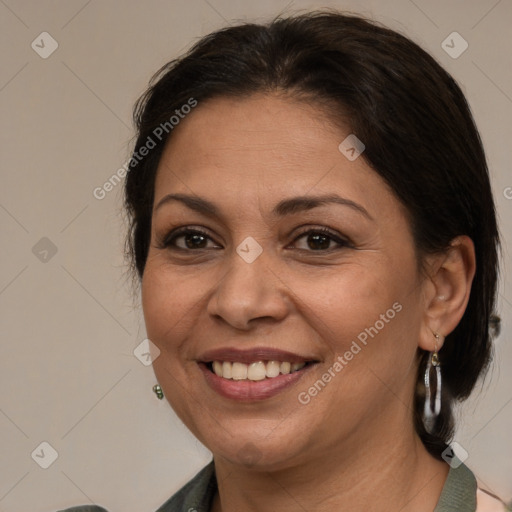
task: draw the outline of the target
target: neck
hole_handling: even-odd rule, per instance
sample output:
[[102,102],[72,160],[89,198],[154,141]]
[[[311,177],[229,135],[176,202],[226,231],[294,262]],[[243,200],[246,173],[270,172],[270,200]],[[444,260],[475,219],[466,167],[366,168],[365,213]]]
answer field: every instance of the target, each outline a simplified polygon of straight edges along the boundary
[[[241,467],[220,457],[214,457],[218,489],[211,512],[233,512],[237,511],[260,512],[275,510],[290,512],[302,509],[317,512],[340,510],[374,512],[394,509],[403,512],[432,512],[436,506],[449,470],[449,466],[431,456],[414,433],[406,434],[394,429],[386,441],[374,436],[379,441],[359,443],[354,439],[347,440],[340,449],[319,454],[313,459],[275,471]],[[364,447],[354,454],[353,446]]]

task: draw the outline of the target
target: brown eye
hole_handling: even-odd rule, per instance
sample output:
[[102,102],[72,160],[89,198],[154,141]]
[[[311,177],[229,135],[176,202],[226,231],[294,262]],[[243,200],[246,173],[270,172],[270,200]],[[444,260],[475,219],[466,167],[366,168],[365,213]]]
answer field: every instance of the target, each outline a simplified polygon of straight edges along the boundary
[[[194,229],[183,229],[173,233],[165,239],[163,246],[166,248],[174,248],[184,250],[195,250],[208,249],[208,241],[212,241],[208,234],[200,230]],[[181,239],[183,241],[176,242]]]
[[338,244],[338,248],[349,245],[347,244],[349,243],[330,231],[331,230],[323,229],[315,229],[309,230],[303,233],[295,239],[295,243],[301,239],[306,239],[306,247],[299,248],[300,250],[323,251],[327,251],[337,248],[331,246],[332,242]]

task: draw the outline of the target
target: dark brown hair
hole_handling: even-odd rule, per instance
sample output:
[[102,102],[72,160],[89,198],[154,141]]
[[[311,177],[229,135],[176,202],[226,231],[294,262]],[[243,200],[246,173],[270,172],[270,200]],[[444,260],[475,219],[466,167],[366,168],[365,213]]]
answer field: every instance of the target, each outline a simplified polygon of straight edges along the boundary
[[[470,394],[479,376],[488,366],[491,354],[490,323],[494,308],[498,267],[498,229],[484,151],[466,99],[454,79],[427,53],[412,41],[396,32],[357,16],[323,11],[277,19],[266,25],[244,24],[223,29],[203,37],[186,55],[168,63],[155,74],[149,88],[136,104],[134,114],[137,130],[137,139],[125,188],[125,204],[131,220],[128,248],[135,269],[142,277],[149,247],[155,176],[165,142],[173,134],[168,119],[192,98],[200,104],[211,98],[227,96],[246,97],[254,92],[284,92],[323,106],[331,117],[347,119],[351,130],[367,146],[362,157],[385,180],[408,211],[420,263],[425,255],[446,250],[457,235],[468,235],[475,244],[477,267],[468,306],[460,323],[446,339],[440,354],[443,379],[443,408],[431,433],[426,431],[423,420],[424,374],[428,353],[420,349],[414,416],[415,428],[428,450],[438,458],[453,434],[453,400],[463,400]],[[138,153],[151,137],[156,144],[142,159]],[[167,121],[168,131],[156,141],[155,130]]]

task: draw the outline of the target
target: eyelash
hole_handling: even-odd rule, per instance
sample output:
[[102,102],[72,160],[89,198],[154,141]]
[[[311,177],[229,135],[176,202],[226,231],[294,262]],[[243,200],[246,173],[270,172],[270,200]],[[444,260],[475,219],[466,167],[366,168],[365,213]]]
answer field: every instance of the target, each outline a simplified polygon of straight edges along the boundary
[[[212,240],[208,233],[198,228],[193,229],[189,228],[180,228],[173,232],[172,232],[164,239],[159,248],[163,249],[167,248],[168,249],[180,251],[194,251],[209,250],[206,248],[192,249],[177,247],[173,244],[177,239],[185,235],[194,234],[201,235],[208,239]],[[351,247],[351,243],[347,240],[340,237],[338,235],[327,228],[323,227],[317,228],[309,228],[299,233],[295,238],[293,242],[295,242],[306,235],[313,234],[319,234],[326,235],[333,241],[340,245],[339,247],[332,249],[309,250],[305,249],[298,249],[301,251],[317,253],[315,252],[328,252],[345,247]]]

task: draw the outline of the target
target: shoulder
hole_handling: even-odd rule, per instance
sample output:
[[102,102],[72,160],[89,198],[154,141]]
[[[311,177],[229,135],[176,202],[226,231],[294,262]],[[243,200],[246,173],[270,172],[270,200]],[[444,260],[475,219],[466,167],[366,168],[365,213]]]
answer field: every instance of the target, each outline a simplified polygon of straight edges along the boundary
[[107,510],[99,506],[95,505],[87,505],[83,506],[79,506],[68,508],[64,510],[56,511],[59,512],[108,512]]
[[451,512],[455,510],[459,512],[508,512],[505,504],[498,498],[480,489],[478,486],[476,477],[470,469],[457,459],[457,464],[451,467],[437,506],[434,512]]
[[158,509],[156,512],[177,512],[193,510],[196,512],[209,512],[212,500],[217,490],[217,483],[215,475],[214,461],[212,460],[208,465],[204,467],[186,484]]
[[479,488],[476,495],[477,505],[476,512],[506,512],[507,508],[501,500],[494,496]]
[[[217,483],[215,475],[214,463],[213,459],[208,465],[204,467],[187,483],[159,508],[156,512],[180,512],[184,511],[209,512],[212,500],[217,490]],[[56,512],[109,512],[100,506],[93,505],[77,506]]]

